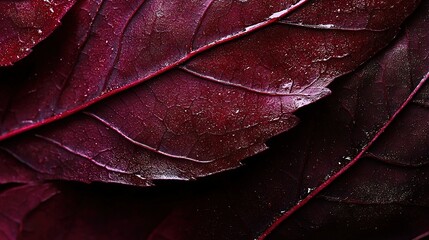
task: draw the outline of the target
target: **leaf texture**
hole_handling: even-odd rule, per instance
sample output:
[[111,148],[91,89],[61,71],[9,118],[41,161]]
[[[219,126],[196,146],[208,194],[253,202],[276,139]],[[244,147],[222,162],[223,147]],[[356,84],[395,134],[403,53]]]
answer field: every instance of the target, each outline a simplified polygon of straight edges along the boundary
[[[196,70],[200,73],[225,82],[258,90],[287,92],[295,81],[299,81],[300,85],[293,90],[304,87],[303,83],[316,80],[318,76],[329,79],[350,71],[374,53],[372,47],[377,48],[377,43],[384,46],[395,30],[416,5],[416,1],[405,1],[393,2],[388,6],[402,10],[393,15],[385,11],[372,11],[385,6],[383,0],[368,5],[366,11],[359,10],[360,6],[344,6],[340,10],[348,12],[354,12],[356,16],[349,15],[348,22],[352,21],[356,18],[369,20],[395,17],[388,27],[375,25],[349,41],[347,37],[332,31],[307,37],[305,32],[288,40],[288,45],[278,41],[287,32],[301,33],[294,30],[288,31],[290,27],[280,27],[284,23],[274,24],[276,20],[292,12],[303,11],[315,7],[306,5],[307,1],[246,1],[242,2],[208,1],[197,1],[184,4],[180,1],[166,2],[153,1],[136,1],[125,4],[119,1],[80,1],[64,20],[64,26],[39,51],[33,58],[28,60],[25,73],[16,68],[3,74],[2,81],[2,121],[0,127],[0,140],[71,114],[107,97],[129,88],[175,67],[197,55],[211,62],[197,61]],[[228,58],[214,59],[221,54],[202,54],[209,49],[273,24],[273,29],[266,31],[276,32],[274,36],[265,38],[265,42],[272,38],[271,47],[305,46],[309,52],[288,52],[288,57],[264,59],[258,56],[259,52],[266,52],[269,48],[246,41],[251,49],[236,49],[235,54],[245,54],[239,51],[249,51],[253,61],[270,61],[259,65],[259,69],[253,69],[251,63],[247,65]],[[363,52],[354,52],[360,44],[371,47]],[[243,76],[252,78],[241,78],[234,72],[252,69]],[[283,64],[271,65],[271,61],[287,61],[290,63],[282,68]],[[387,33],[370,31],[373,27],[387,31]],[[305,14],[307,20],[315,18],[317,14]],[[280,68],[289,74],[284,76],[279,72],[273,73]],[[209,64],[214,61],[220,63],[214,69]],[[228,72],[218,68],[229,65]],[[348,28],[351,26],[338,24],[338,28]],[[332,67],[325,70],[327,59]],[[333,11],[332,3],[326,11]],[[332,45],[324,45],[320,41],[328,42]]]
[[[158,1],[138,2],[134,4],[117,6],[112,2],[81,1],[65,19],[63,28],[40,49],[40,55],[28,60],[28,64],[33,64],[41,56],[56,61],[55,70],[48,70],[50,64],[35,65],[29,72],[21,72],[22,66],[4,71],[3,117],[2,124],[4,138],[63,117],[92,103],[88,108],[65,119],[1,143],[1,159],[8,167],[7,172],[20,172],[19,176],[5,173],[2,182],[16,181],[23,182],[46,179],[64,179],[88,182],[95,181],[114,182],[137,185],[149,185],[155,179],[192,179],[240,166],[240,160],[266,149],[265,142],[271,137],[296,126],[297,120],[292,114],[296,110],[328,94],[327,85],[336,78],[352,71],[388,44],[398,31],[400,22],[413,10],[417,2],[392,2],[403,8],[388,28],[373,23],[369,29],[349,30],[350,26],[338,25],[338,29],[322,29],[317,25],[290,24],[287,18],[276,21],[293,10],[298,15],[302,10],[309,20],[314,14],[305,13],[306,9],[316,7],[303,1],[290,3],[260,3],[252,1],[227,5],[237,10],[227,10],[223,2],[191,3],[178,7],[179,2],[171,2],[166,5]],[[259,9],[248,20],[238,19],[235,12],[244,12]],[[231,23],[227,27],[212,19],[222,13]],[[375,11],[361,17],[372,19],[384,17],[385,12]],[[129,16],[115,22],[121,31],[109,31],[116,16]],[[16,85],[11,81],[20,74],[23,85]],[[66,38],[73,42],[64,47],[58,39]],[[357,11],[357,6],[347,6],[341,11]],[[381,2],[367,8],[385,6]],[[199,14],[188,16],[191,11]],[[105,96],[111,96],[96,104]]]
[[[296,128],[272,140],[269,150],[250,159],[247,165],[231,174],[213,176],[194,183],[180,183],[162,184],[155,189],[126,189],[109,185],[56,185],[62,192],[50,199],[22,221],[22,230],[19,234],[19,239],[52,238],[73,239],[86,236],[98,236],[100,240],[113,236],[119,239],[251,239],[259,237],[275,217],[288,212],[343,168],[367,146],[383,126],[387,126],[384,131],[361,156],[356,164],[317,194],[284,221],[268,239],[316,239],[321,237],[359,239],[424,237],[427,233],[428,198],[427,193],[428,177],[428,131],[427,124],[429,87],[421,84],[428,76],[428,65],[429,36],[426,30],[429,6],[427,2],[422,4],[414,15],[406,24],[398,39],[376,57],[352,74],[342,77],[331,86],[333,94],[315,105],[299,110],[297,115],[303,120]],[[22,197],[20,191],[11,189],[1,192],[0,196],[13,191],[16,197],[5,201],[3,196],[1,206],[5,206]],[[418,86],[422,86],[421,90],[404,106],[405,101],[413,94]],[[29,186],[36,192],[44,191],[41,186]],[[39,195],[26,193],[30,197]]]
[[[64,21],[64,27],[57,33],[58,39],[53,38],[51,43],[45,45],[47,49],[40,50],[42,56],[35,56],[34,62],[44,58],[43,64],[34,66],[21,80],[14,74],[6,74],[10,81],[19,81],[24,85],[17,87],[13,95],[5,95],[5,102],[10,102],[1,128],[2,139],[16,131],[20,132],[70,114],[112,94],[130,87],[172,68],[210,47],[233,39],[264,26],[275,20],[269,17],[276,13],[275,17],[280,17],[296,8],[293,1],[274,1],[262,3],[258,1],[231,4],[226,2],[202,0],[184,3],[180,1],[138,1],[130,2],[120,1],[80,1]],[[230,24],[220,24],[216,21],[220,16]],[[298,6],[306,2],[300,1]],[[25,110],[19,108],[25,105]],[[237,16],[238,13],[244,17]]]

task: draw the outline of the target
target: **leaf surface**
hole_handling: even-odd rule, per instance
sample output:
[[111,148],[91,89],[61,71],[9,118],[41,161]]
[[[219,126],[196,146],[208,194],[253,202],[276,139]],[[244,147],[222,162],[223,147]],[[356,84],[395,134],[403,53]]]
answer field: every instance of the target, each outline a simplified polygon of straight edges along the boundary
[[[27,72],[22,74],[18,69],[5,73],[2,88],[9,90],[4,93],[2,101],[9,104],[3,111],[3,119],[1,129],[1,139],[71,114],[97,101],[142,82],[174,67],[195,55],[221,43],[226,42],[270,24],[278,18],[290,12],[306,2],[301,0],[295,5],[295,1],[266,1],[262,3],[258,1],[233,2],[199,0],[190,2],[153,0],[149,1],[136,0],[132,1],[80,1],[65,18],[63,26],[48,43],[41,47],[40,53],[28,61]],[[23,83],[17,86],[9,81]],[[217,21],[221,17],[227,24]]]
[[[269,150],[250,159],[245,166],[237,171],[210,177],[194,183],[165,183],[153,189],[126,189],[122,187],[106,186],[58,185],[62,193],[56,198],[52,198],[25,219],[20,237],[24,239],[33,239],[42,236],[52,238],[73,239],[83,236],[97,236],[101,239],[113,236],[125,239],[251,239],[259,237],[274,219],[283,214],[291,213],[267,239],[316,239],[322,237],[360,239],[425,237],[428,231],[429,199],[427,195],[428,181],[428,103],[429,89],[427,84],[429,36],[426,30],[429,6],[426,1],[406,24],[398,39],[376,57],[351,74],[343,77],[332,85],[333,94],[315,105],[300,110],[297,114],[303,121],[289,132],[272,139]],[[353,159],[358,159],[348,171],[343,171]],[[304,205],[299,203],[309,198]],[[327,184],[321,189],[317,187]]]
[[[46,71],[49,64],[37,65],[25,74],[18,68],[5,71],[3,117],[4,138],[62,117],[106,96],[110,97],[68,118],[1,143],[1,159],[7,166],[2,182],[17,181],[22,182],[46,179],[64,179],[88,182],[95,181],[116,182],[137,185],[148,185],[155,179],[190,179],[208,175],[239,166],[241,160],[264,150],[267,139],[293,127],[298,122],[292,112],[328,94],[327,85],[336,78],[352,71],[388,44],[398,31],[399,24],[415,6],[416,2],[393,2],[404,8],[387,29],[380,25],[377,31],[375,25],[368,29],[350,30],[348,26],[338,25],[338,29],[322,29],[318,26],[289,24],[287,18],[277,22],[279,18],[293,10],[298,11],[315,7],[304,2],[265,5],[257,2],[235,3],[229,7],[238,8],[232,12],[227,11],[222,2],[209,2],[203,10],[201,4],[191,3],[178,7],[179,2],[171,2],[166,5],[158,1],[139,2],[115,7],[113,2],[89,2],[81,1],[64,21],[64,28],[40,49],[40,56],[59,58],[70,62],[57,61],[56,69],[43,74],[34,71]],[[224,11],[230,22],[229,26],[218,25],[214,34],[212,18]],[[252,11],[257,11],[244,22],[238,20],[235,12]],[[116,16],[125,16],[122,23],[114,22],[122,32],[109,31]],[[386,13],[378,11],[361,17],[381,18]],[[22,74],[23,86],[7,80]],[[70,37],[71,44],[64,47],[59,39]],[[356,6],[343,11],[357,11]],[[22,172],[12,176],[6,172]],[[367,9],[380,7],[381,2]],[[148,49],[126,50],[132,47]],[[143,20],[141,12],[148,12]],[[36,56],[27,63],[35,63]],[[191,11],[199,14],[188,16]],[[161,32],[160,27],[169,27]],[[315,14],[307,14],[310,19]],[[141,34],[147,30],[151,34]],[[185,38],[179,42],[178,36]]]

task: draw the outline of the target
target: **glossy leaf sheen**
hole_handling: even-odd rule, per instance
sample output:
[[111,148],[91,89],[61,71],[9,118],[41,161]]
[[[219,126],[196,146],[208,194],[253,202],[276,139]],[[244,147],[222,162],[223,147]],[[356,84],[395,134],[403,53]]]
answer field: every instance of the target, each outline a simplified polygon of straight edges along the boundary
[[[266,140],[293,127],[298,122],[292,112],[328,94],[326,86],[336,78],[353,70],[390,42],[397,32],[400,23],[414,8],[415,2],[391,2],[402,9],[387,30],[366,29],[349,31],[348,27],[328,30],[318,25],[302,27],[287,23],[287,18],[277,23],[278,18],[293,11],[298,13],[314,6],[303,1],[263,3],[256,1],[228,4],[224,2],[195,2],[184,4],[180,2],[140,1],[128,5],[115,2],[80,1],[64,20],[64,26],[27,63],[4,72],[2,131],[4,138],[60,118],[97,101],[102,101],[66,119],[1,143],[1,161],[6,162],[10,172],[22,172],[18,176],[5,173],[2,182],[15,181],[25,182],[37,179],[63,179],[89,182],[93,181],[116,182],[137,185],[147,185],[156,179],[190,179],[237,167],[240,161],[265,149]],[[359,16],[372,19],[385,17],[383,11],[364,15],[351,6],[346,6],[343,11],[356,11]],[[57,64],[34,63],[42,57]],[[36,64],[27,72],[18,71],[27,64]],[[231,24],[220,24],[217,20],[219,15]],[[66,37],[70,43],[65,46],[58,40]],[[11,84],[15,77],[22,81],[22,85]],[[376,3],[367,9],[379,7]],[[309,19],[314,15],[306,14]]]

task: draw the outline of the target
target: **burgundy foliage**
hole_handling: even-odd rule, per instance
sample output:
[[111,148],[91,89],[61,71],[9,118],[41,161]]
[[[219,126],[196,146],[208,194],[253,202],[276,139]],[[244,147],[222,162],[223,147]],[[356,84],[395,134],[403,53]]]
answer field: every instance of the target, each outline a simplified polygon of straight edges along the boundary
[[[62,25],[45,40],[36,46],[31,54],[11,67],[0,69],[0,183],[0,237],[7,239],[274,239],[400,239],[424,236],[429,232],[429,157],[429,88],[426,81],[429,76],[429,3],[414,1],[326,1],[159,1],[81,1],[76,3],[63,18]],[[246,157],[246,163],[239,169],[191,182],[167,182],[159,180],[193,179],[240,166]],[[10,36],[23,36],[30,33],[10,28]],[[88,185],[50,180],[71,180],[81,182],[104,182]],[[64,13],[72,5],[72,1],[60,4]],[[0,45],[9,50],[10,42],[0,40]],[[0,55],[9,66],[14,62]],[[53,19],[55,27],[63,14]],[[155,188],[138,188],[155,183]],[[21,44],[35,44],[43,38]],[[120,183],[134,186],[113,185],[105,183]],[[305,106],[323,97],[317,104]]]

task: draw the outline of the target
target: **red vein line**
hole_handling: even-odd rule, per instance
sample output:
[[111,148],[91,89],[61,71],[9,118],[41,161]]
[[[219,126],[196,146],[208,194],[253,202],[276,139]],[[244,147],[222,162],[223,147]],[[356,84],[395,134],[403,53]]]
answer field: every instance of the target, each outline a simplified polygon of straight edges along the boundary
[[[203,74],[188,68],[185,66],[178,66],[178,69],[180,69],[187,73],[200,78],[217,83],[228,86],[237,88],[253,93],[271,96],[277,96],[281,97],[290,96],[296,96],[307,97],[312,96],[311,90],[310,93],[305,93],[306,89],[311,89],[313,88],[309,87],[301,91],[296,93],[292,92],[292,93],[288,92],[274,91],[258,89],[250,87],[236,83],[230,82],[220,79]],[[320,89],[324,89],[327,90],[325,87],[320,87]],[[312,94],[314,95],[318,95],[319,93],[315,94]]]
[[258,30],[268,26],[278,21],[292,12],[298,9],[310,0],[300,0],[300,1],[279,12],[275,13],[264,21],[255,24],[247,27],[245,30],[229,35],[207,44],[200,48],[190,52],[182,58],[172,63],[166,67],[160,69],[131,83],[112,90],[104,94],[94,98],[76,107],[57,114],[51,117],[46,118],[39,122],[14,129],[0,135],[0,141],[41,126],[69,116],[94,104],[102,100],[136,86],[146,81],[172,69],[187,61],[193,57],[207,50],[222,44],[244,36]]
[[411,240],[421,240],[427,238],[425,237],[429,237],[429,231],[427,231],[414,238]]
[[375,135],[369,143],[361,150],[357,156],[335,174],[300,201],[294,206],[283,214],[272,223],[257,239],[262,240],[264,239],[271,233],[285,220],[302,207],[306,204],[318,194],[325,189],[334,181],[343,174],[354,165],[363,155],[378,139],[387,128],[396,118],[410,102],[421,88],[423,87],[429,77],[429,71],[426,74],[408,97],[403,103],[395,112],[392,116],[380,129]]

